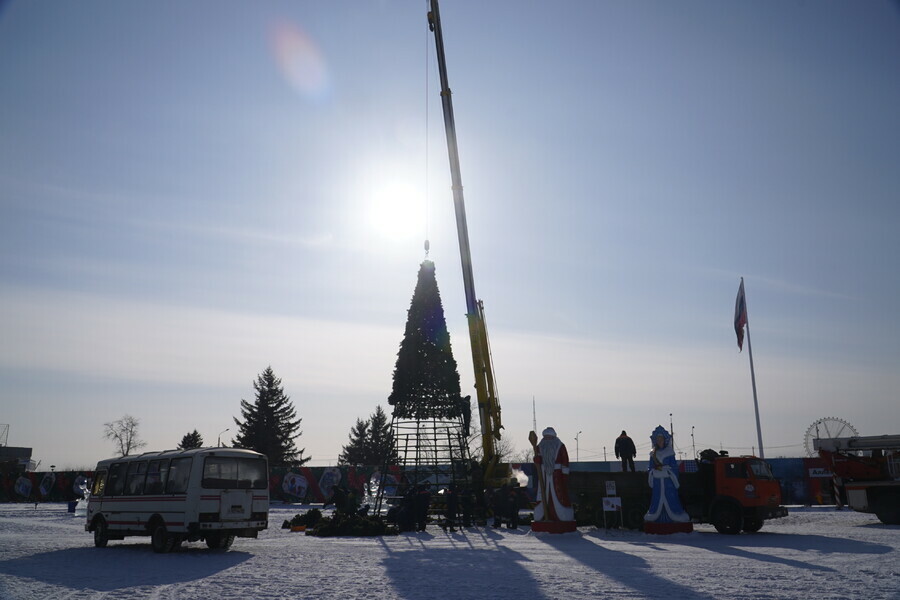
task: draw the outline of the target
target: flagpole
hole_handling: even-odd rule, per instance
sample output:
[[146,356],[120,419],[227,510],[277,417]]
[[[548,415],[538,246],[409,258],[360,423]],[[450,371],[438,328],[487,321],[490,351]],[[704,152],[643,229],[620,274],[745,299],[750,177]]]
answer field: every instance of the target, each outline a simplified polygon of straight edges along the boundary
[[[755,379],[755,373],[752,352],[752,346],[749,328],[749,310],[747,309],[746,325],[745,323],[746,330],[748,350],[750,365],[751,376],[757,432],[760,451],[759,458],[765,459],[761,431],[757,394],[757,389]],[[741,278],[741,283],[743,286],[743,278]],[[744,301],[746,307],[746,295]]]

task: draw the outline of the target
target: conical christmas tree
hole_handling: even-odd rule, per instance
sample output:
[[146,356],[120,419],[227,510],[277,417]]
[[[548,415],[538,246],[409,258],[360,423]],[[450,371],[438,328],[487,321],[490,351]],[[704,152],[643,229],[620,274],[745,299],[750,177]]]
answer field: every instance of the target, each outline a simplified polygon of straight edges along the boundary
[[393,417],[419,420],[426,419],[460,417],[468,408],[468,400],[460,398],[460,380],[456,362],[453,356],[443,308],[435,276],[435,267],[432,261],[426,260],[421,263],[416,286],[408,313],[404,337],[401,343],[393,376],[393,389],[388,401],[393,407]]

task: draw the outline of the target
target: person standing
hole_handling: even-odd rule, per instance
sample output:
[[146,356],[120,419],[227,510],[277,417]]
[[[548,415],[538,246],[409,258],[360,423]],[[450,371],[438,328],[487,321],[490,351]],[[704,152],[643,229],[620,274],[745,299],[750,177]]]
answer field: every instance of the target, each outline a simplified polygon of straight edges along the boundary
[[630,469],[631,472],[635,472],[634,458],[636,455],[636,448],[632,439],[627,435],[624,429],[620,436],[616,439],[615,446],[615,454],[616,458],[621,458],[622,467],[622,471],[625,472]]
[[415,511],[416,531],[426,531],[428,510],[431,500],[431,493],[428,484],[420,484],[417,488],[417,492],[414,500],[415,506]]
[[462,512],[462,527],[471,527],[473,522],[472,519],[474,504],[474,497],[471,488],[466,487],[462,490],[460,501]]
[[518,529],[519,515],[519,499],[518,484],[514,481],[512,486],[508,487],[506,506],[508,529]]
[[458,510],[458,498],[455,484],[451,483],[445,492],[446,511],[445,512],[445,528],[448,528],[451,532],[455,532],[457,528],[455,528]]

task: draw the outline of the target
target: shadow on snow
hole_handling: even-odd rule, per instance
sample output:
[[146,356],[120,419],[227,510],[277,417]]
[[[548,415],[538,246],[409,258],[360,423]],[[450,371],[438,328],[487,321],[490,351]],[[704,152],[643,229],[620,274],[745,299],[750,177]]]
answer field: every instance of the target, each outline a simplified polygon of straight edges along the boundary
[[206,549],[185,547],[169,554],[156,554],[145,544],[116,545],[103,549],[91,547],[73,548],[36,554],[0,562],[0,574],[31,579],[44,583],[66,587],[77,590],[87,589],[103,592],[143,586],[155,586],[200,580],[235,566],[249,559],[251,554],[239,551],[213,552]]
[[643,558],[622,552],[606,548],[587,538],[592,538],[603,541],[600,536],[586,534],[540,535],[538,539],[562,553],[590,568],[619,583],[624,587],[638,592],[642,597],[651,598],[659,597],[664,589],[664,596],[686,600],[716,600],[715,597],[695,590],[655,574],[652,570],[652,564]]
[[[469,535],[480,538],[479,542],[500,540],[502,536],[489,530],[483,532],[465,531],[437,535],[446,536],[458,547],[435,549],[429,548],[422,543],[435,537],[430,534],[402,534],[410,540],[409,550],[398,551],[382,543],[383,550],[389,555],[382,561],[397,597],[411,600],[440,598],[444,599],[492,597],[502,589],[502,597],[548,600],[531,573],[522,565],[530,560],[518,552],[496,545],[491,549],[477,549],[468,539]],[[498,587],[485,586],[485,582],[496,582]],[[464,547],[467,551],[459,552]]]

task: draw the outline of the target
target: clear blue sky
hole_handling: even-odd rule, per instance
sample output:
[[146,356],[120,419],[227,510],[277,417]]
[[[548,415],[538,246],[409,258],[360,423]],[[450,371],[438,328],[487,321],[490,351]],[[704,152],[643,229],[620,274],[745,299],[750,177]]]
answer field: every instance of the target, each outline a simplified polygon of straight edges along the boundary
[[[745,277],[766,455],[798,456],[807,426],[820,417],[842,416],[864,435],[900,433],[900,318],[894,304],[900,295],[900,8],[890,2],[565,2],[444,0],[442,14],[466,195],[477,294],[485,303],[506,433],[518,448],[526,448],[534,397],[539,429],[552,424],[582,460],[600,459],[623,428],[641,444],[673,412],[678,447],[689,453],[691,426],[698,444],[748,452],[756,443],[748,355],[737,351],[732,322],[737,283]],[[10,424],[9,445],[30,446],[43,465],[86,466],[113,453],[101,425],[128,413],[140,418],[148,449],[171,448],[196,427],[209,443],[231,423],[257,374],[271,364],[304,421],[300,444],[318,465],[333,463],[354,422],[385,404],[427,230],[465,394],[474,391],[432,36],[426,31],[426,2],[86,2],[11,1],[0,6],[0,422]]]

